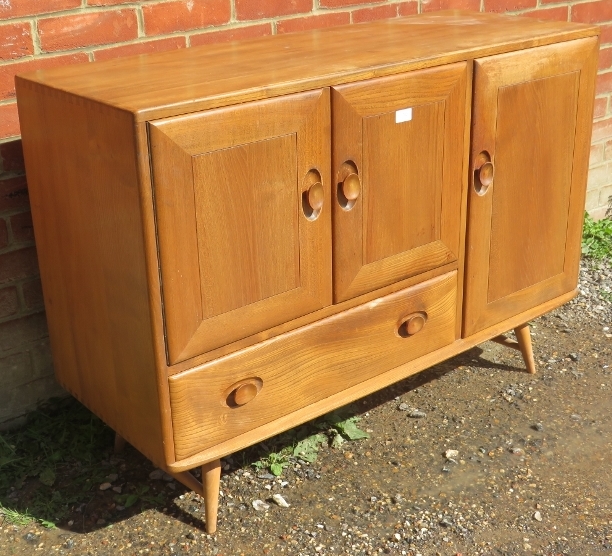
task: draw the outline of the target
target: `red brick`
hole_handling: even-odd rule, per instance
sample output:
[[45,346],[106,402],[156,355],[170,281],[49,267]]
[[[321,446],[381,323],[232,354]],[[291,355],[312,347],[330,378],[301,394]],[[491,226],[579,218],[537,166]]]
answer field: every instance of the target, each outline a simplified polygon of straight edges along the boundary
[[608,118],[597,122],[594,122],[593,126],[592,137],[592,141],[595,142],[612,137],[612,118]]
[[537,3],[537,0],[485,0],[484,8],[486,12],[496,12],[500,13],[519,10],[536,7]]
[[21,140],[12,141],[4,143],[0,143],[0,174],[3,172],[21,172],[25,171],[22,145]]
[[113,11],[87,13],[42,19],[38,23],[38,28],[42,50],[48,52],[73,49],[87,46],[127,41],[137,38],[138,34],[136,12],[132,10],[119,10]]
[[133,4],[135,0],[87,0],[87,6],[101,6],[116,5],[129,3]]
[[19,302],[17,293],[17,289],[14,287],[10,287],[6,288],[0,289],[0,318],[4,318],[16,314],[19,310]]
[[36,15],[46,13],[52,13],[64,10],[81,7],[81,0],[5,0],[0,2],[0,20],[32,15]]
[[604,145],[604,155],[603,153],[604,160],[608,160],[612,159],[612,140],[608,141],[606,141]]
[[349,12],[334,13],[312,16],[298,18],[280,21],[277,24],[277,34],[306,30],[323,28],[346,24],[350,24],[350,16]]
[[0,352],[35,341],[48,336],[48,331],[45,314],[41,312],[21,318],[5,322],[0,325]]
[[34,234],[31,213],[28,211],[11,216],[10,223],[12,233],[14,241],[20,243],[34,241]]
[[33,42],[30,23],[23,22],[10,24],[0,25],[0,61],[13,59],[33,54]]
[[18,136],[20,133],[19,123],[16,103],[12,103],[5,105],[0,105],[0,139],[14,137]]
[[597,144],[595,145],[591,145],[589,160],[589,165],[592,166],[601,163],[604,159],[604,148],[603,144]]
[[405,2],[398,4],[398,15],[403,16],[413,15],[418,13],[418,5],[417,1],[411,1],[409,2]]
[[422,12],[435,11],[445,9],[464,9],[478,11],[480,10],[480,0],[432,0],[428,1],[424,0],[422,4]]
[[612,48],[600,48],[599,55],[598,66],[600,70],[604,69],[609,69],[612,65]]
[[175,1],[143,6],[142,10],[144,17],[145,31],[147,35],[154,35],[194,29],[226,23],[230,20],[231,12],[229,0],[189,0],[187,1]]
[[0,180],[0,213],[10,210],[21,209],[29,209],[29,202],[27,184],[25,176],[19,176],[17,177]]
[[8,230],[6,221],[4,219],[0,218],[0,249],[3,249],[8,246]]
[[178,36],[129,44],[94,51],[94,56],[96,61],[106,60],[126,56],[178,49],[186,47],[186,37]]
[[75,54],[31,59],[27,61],[16,62],[0,65],[0,100],[15,97],[14,76],[18,74],[30,72],[40,69],[46,69],[73,63],[88,61],[89,59],[86,53],[77,53]]
[[601,73],[597,75],[596,86],[596,95],[599,95],[612,92],[612,72],[605,73]]
[[357,23],[397,17],[397,7],[393,4],[389,5],[378,6],[376,7],[359,9],[352,12],[352,19],[353,23]]
[[44,303],[41,280],[38,279],[23,283],[22,288],[26,309],[31,310],[44,308]]
[[539,9],[529,12],[525,12],[520,15],[522,15],[542,20],[561,21],[569,21],[569,10],[568,6],[562,6],[560,7],[556,7],[545,9]]
[[196,46],[217,43],[222,43],[270,35],[272,34],[272,30],[270,22],[265,24],[255,25],[228,29],[190,36],[190,46]]
[[571,8],[571,20],[577,22],[592,23],[603,22],[612,20],[612,0],[601,0],[593,2],[589,2],[573,5]]
[[11,251],[0,255],[0,284],[15,280],[37,276],[39,273],[35,247],[28,247],[14,251]]
[[603,45],[607,43],[612,43],[612,24],[608,25],[600,25],[600,40],[602,44]]
[[[320,6],[329,8],[330,7],[343,7],[347,6],[363,4],[372,2],[372,0],[320,0]],[[247,0],[243,0],[246,2]]]
[[607,108],[607,98],[596,98],[594,104],[594,118],[600,118],[605,116]]
[[256,1],[250,0],[235,0],[236,14],[238,20],[249,20],[267,18],[293,14],[310,12],[313,8],[313,4],[312,0],[260,0]]

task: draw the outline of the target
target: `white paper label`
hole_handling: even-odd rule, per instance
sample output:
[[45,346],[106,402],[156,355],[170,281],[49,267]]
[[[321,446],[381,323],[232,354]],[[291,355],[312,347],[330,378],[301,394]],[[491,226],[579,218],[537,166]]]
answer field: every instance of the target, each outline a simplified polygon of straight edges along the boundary
[[412,119],[412,108],[404,108],[406,109],[397,110],[395,119],[396,123],[401,123],[409,121],[413,120]]

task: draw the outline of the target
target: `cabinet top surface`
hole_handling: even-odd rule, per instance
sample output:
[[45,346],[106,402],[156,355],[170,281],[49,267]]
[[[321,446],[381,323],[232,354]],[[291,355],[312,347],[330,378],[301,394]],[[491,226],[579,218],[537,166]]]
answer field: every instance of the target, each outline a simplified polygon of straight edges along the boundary
[[452,11],[290,34],[270,36],[246,41],[191,48],[33,72],[17,80],[35,82],[84,97],[134,113],[136,121],[141,121],[270,97],[342,83],[351,82],[426,67],[568,40],[597,35],[597,26],[537,20],[525,17]]

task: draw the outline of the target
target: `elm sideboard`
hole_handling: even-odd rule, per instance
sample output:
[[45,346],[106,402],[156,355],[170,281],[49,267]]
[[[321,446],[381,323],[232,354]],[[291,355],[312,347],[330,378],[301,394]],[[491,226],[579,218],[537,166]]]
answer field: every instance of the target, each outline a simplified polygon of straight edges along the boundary
[[[599,42],[598,27],[489,14],[442,12],[432,14],[44,70],[17,77],[17,95],[36,241],[57,380],[125,439],[163,469],[205,497],[207,530],[216,530],[220,458],[372,392],[492,338],[522,351],[528,372],[535,372],[528,321],[570,300],[576,292]],[[202,484],[189,471],[202,466]],[[517,341],[502,336],[514,328]]]

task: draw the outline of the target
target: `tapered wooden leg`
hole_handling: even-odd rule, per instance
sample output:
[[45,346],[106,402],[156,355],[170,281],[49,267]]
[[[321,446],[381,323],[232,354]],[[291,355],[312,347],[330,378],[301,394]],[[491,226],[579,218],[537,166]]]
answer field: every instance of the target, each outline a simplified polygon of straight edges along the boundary
[[525,362],[528,373],[532,374],[536,373],[535,363],[533,353],[529,325],[525,324],[514,329],[521,353]]
[[114,452],[117,453],[121,453],[125,447],[126,443],[126,440],[117,433],[115,434],[114,447]]
[[202,481],[205,504],[205,508],[206,530],[208,534],[214,533],[217,528],[217,517],[220,485],[221,469],[221,461],[219,459],[202,465]]

